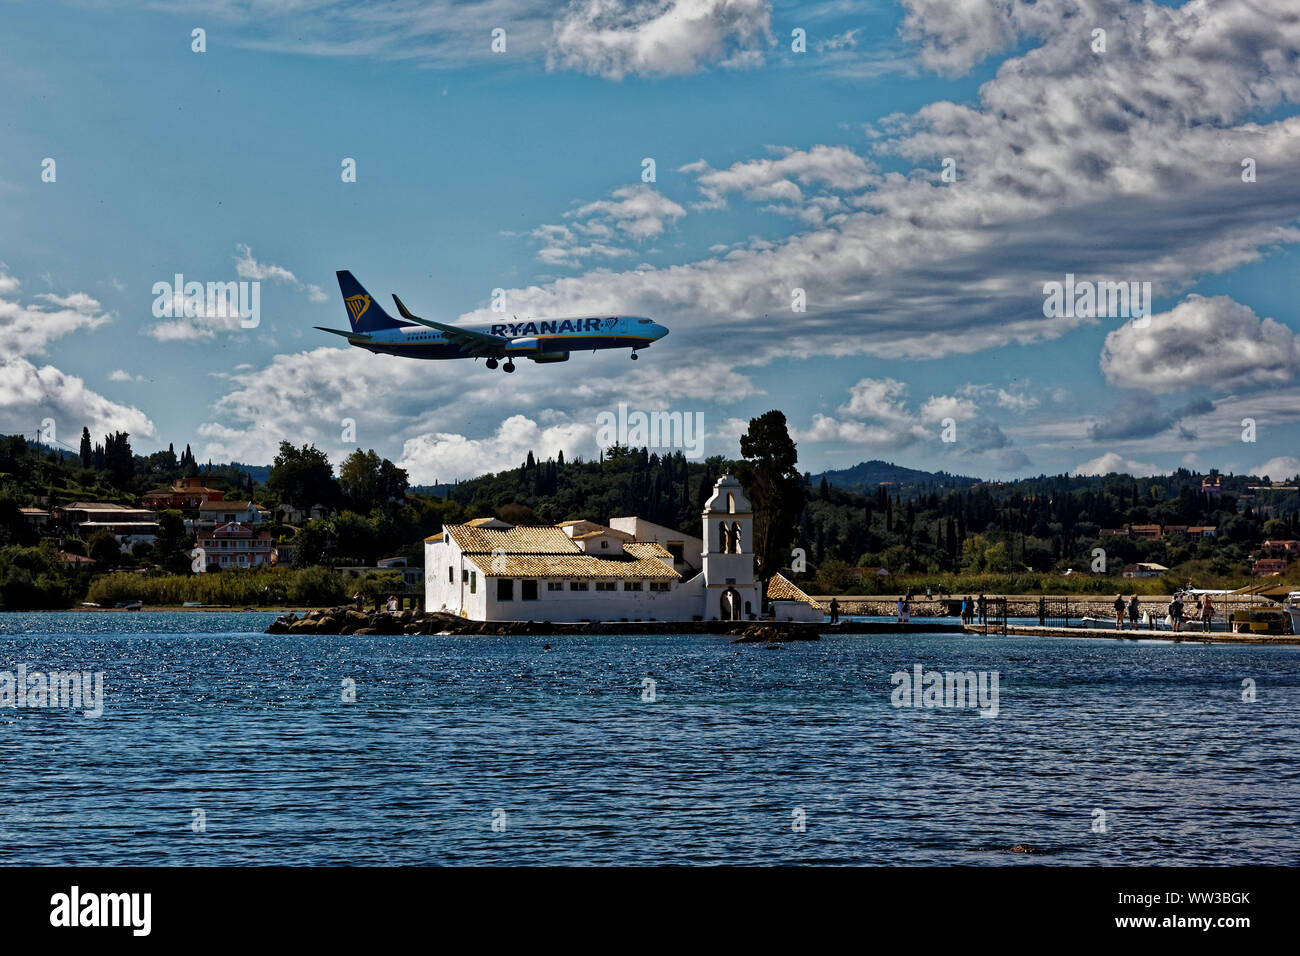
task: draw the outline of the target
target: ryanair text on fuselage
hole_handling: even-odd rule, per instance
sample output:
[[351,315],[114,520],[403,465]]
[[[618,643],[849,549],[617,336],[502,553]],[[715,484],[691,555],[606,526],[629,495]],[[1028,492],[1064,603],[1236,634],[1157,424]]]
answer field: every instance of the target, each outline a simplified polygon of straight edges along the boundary
[[461,327],[427,320],[411,314],[396,295],[392,295],[401,319],[390,317],[346,269],[336,273],[352,331],[316,328],[346,337],[352,345],[374,352],[423,359],[484,358],[489,369],[501,365],[507,373],[515,371],[514,357],[525,357],[540,364],[567,361],[572,351],[630,348],[633,360],[639,352],[667,334],[669,330],[648,318],[632,316],[588,316],[505,322],[477,328]]

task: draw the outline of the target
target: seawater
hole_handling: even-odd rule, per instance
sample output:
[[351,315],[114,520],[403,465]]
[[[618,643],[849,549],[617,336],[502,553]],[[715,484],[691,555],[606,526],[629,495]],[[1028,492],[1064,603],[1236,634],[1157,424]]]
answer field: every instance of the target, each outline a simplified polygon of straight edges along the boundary
[[[633,864],[1300,864],[1300,648],[960,635],[837,636],[770,649],[702,635],[499,637],[268,636],[261,633],[274,613],[123,613],[0,614],[0,669],[104,671],[104,716],[50,709],[0,709],[0,845],[7,864]],[[999,672],[999,716],[986,720],[973,709],[894,708],[890,675],[919,663],[928,669]],[[1241,700],[1244,680],[1254,681],[1256,702]]]

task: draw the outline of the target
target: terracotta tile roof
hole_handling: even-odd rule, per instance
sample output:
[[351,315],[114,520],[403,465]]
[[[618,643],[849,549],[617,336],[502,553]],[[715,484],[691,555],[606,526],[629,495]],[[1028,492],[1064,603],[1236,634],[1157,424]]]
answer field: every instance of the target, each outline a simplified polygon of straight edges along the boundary
[[559,526],[492,528],[470,524],[445,526],[443,536],[432,536],[426,540],[435,541],[448,539],[456,545],[466,558],[486,576],[554,578],[591,578],[679,580],[681,575],[672,569],[670,553],[655,543],[626,542],[620,552],[612,556],[587,555]]
[[659,560],[671,567],[675,560],[670,552],[655,542],[639,542],[631,541],[623,544],[624,551],[640,559],[652,559]]
[[571,540],[580,540],[603,536],[608,536],[620,539],[624,541],[630,542],[634,540],[633,535],[624,532],[609,528],[602,528],[604,529],[573,535]]
[[122,511],[133,512],[146,511],[150,509],[140,509],[113,503],[95,502],[76,502],[57,507],[67,510],[118,512]]
[[463,553],[490,553],[496,548],[511,555],[526,554],[581,554],[581,550],[562,530],[553,526],[513,526],[506,528],[483,527],[472,523],[445,526],[444,531]]
[[808,604],[819,610],[824,610],[818,602],[814,601],[799,588],[781,574],[775,572],[767,584],[767,596],[769,600],[784,600],[797,601]]

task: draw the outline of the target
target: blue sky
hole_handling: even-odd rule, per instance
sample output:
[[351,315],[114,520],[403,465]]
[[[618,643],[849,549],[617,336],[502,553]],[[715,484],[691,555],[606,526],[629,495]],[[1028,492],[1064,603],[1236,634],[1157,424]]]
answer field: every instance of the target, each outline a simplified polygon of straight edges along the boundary
[[[249,3],[7,3],[0,49],[0,295],[0,427],[30,433],[52,417],[63,440],[123,427],[139,452],[189,442],[202,459],[268,462],[279,440],[313,441],[339,459],[358,443],[402,463],[418,483],[460,478],[554,453],[594,455],[598,414],[618,407],[704,413],[706,454],[733,455],[746,419],[775,406],[788,415],[806,471],[876,458],[994,478],[1067,471],[1163,472],[1180,466],[1288,476],[1300,471],[1300,341],[1296,337],[1300,18],[1288,3],[1148,4],[1103,0],[969,0],[961,18],[939,0],[805,3],[705,0],[366,4],[267,0]],[[518,315],[616,311],[652,315],[673,330],[633,365],[625,354],[575,355],[569,363],[492,373],[477,362],[416,362],[350,350],[311,326],[346,327],[333,271],[342,267],[432,319],[487,323],[490,291],[502,287]],[[194,281],[260,280],[260,325],[155,318],[153,284],[179,273]],[[1045,317],[1043,285],[1069,274],[1095,281],[1151,282],[1152,316]],[[340,180],[344,157],[357,160],[357,182]],[[495,27],[506,30],[506,53],[490,50]],[[191,51],[193,28],[206,30],[206,52]],[[807,311],[791,311],[793,289],[805,289]],[[793,29],[806,31],[806,52],[791,51]],[[642,182],[644,158],[655,159],[656,181]],[[356,421],[355,443],[344,442],[342,420]],[[42,182],[44,159],[55,160],[55,182]]]

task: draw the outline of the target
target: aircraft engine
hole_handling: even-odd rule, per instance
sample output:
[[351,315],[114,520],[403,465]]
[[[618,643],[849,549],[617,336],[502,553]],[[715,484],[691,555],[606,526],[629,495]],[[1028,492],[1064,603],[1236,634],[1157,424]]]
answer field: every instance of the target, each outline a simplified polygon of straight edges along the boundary
[[539,363],[551,363],[568,361],[569,355],[568,351],[544,351],[545,347],[537,337],[522,337],[511,340],[510,345],[510,351],[516,355],[521,355]]

